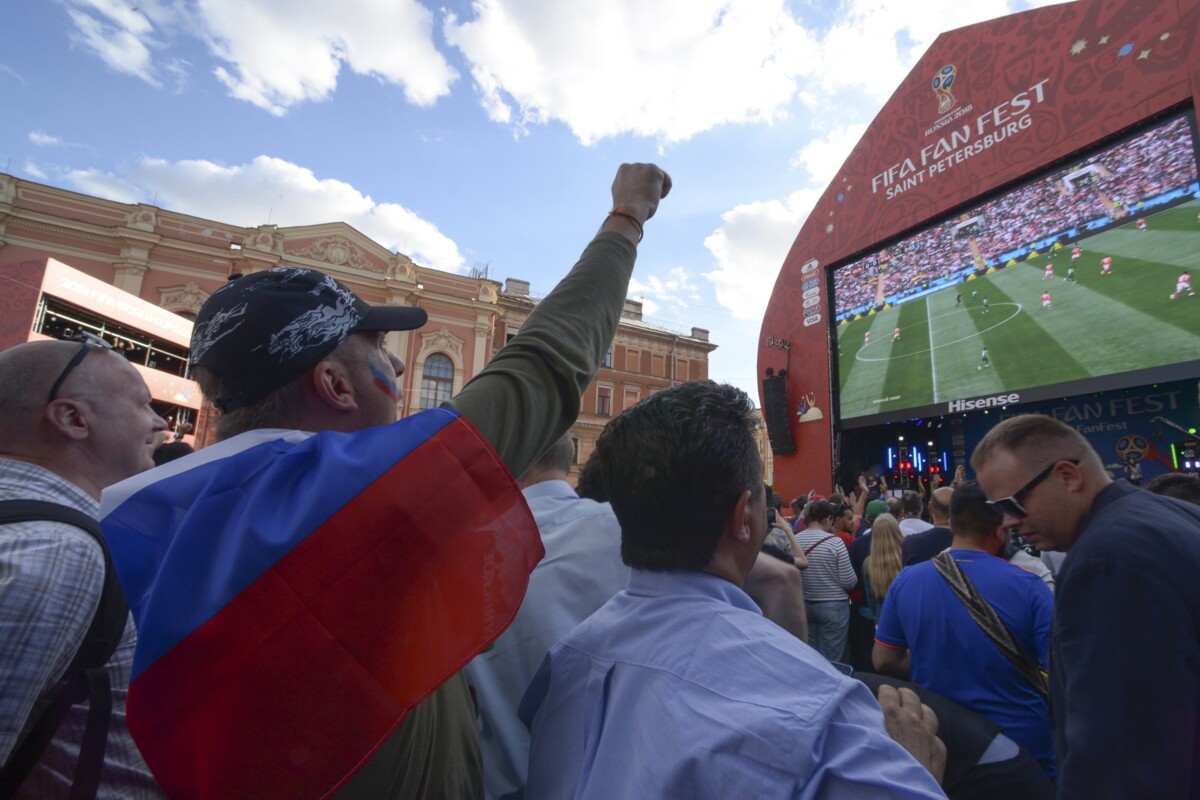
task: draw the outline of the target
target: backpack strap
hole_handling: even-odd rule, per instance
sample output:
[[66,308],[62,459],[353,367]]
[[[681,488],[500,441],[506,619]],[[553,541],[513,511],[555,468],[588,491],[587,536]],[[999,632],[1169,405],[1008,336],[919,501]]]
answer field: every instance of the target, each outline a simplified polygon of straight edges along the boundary
[[823,538],[818,541],[803,551],[805,556],[809,555],[815,549],[825,542],[836,537],[833,533]]
[[76,509],[52,502],[29,500],[0,501],[0,525],[30,521],[52,521],[74,526],[86,532],[101,546],[104,562],[104,583],[96,610],[82,643],[63,675],[50,691],[50,701],[25,738],[13,751],[0,772],[0,800],[12,797],[38,762],[72,705],[88,699],[88,716],[72,785],[71,800],[86,800],[95,796],[104,759],[112,705],[112,691],[106,665],[122,638],[129,611],[124,593],[116,574],[102,530],[97,520]]
[[1048,703],[1049,699],[1045,676],[1034,657],[1018,642],[990,604],[983,598],[948,551],[943,551],[932,559],[936,568],[962,602],[974,620],[1018,671],[1030,686]]

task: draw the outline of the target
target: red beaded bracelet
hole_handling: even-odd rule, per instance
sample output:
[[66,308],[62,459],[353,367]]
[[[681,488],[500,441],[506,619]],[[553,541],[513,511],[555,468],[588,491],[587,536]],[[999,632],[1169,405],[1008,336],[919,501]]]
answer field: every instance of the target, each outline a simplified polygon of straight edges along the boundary
[[638,235],[639,244],[644,235],[644,230],[642,222],[638,218],[628,211],[622,206],[617,206],[610,211],[606,217],[610,218],[615,216],[624,218],[630,221],[637,229]]

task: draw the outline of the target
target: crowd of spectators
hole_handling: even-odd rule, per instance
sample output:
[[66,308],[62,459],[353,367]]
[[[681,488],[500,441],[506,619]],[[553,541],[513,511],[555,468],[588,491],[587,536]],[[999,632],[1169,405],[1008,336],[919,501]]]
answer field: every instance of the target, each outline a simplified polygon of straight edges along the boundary
[[[127,356],[105,339],[26,342],[0,354],[0,639],[14,643],[0,657],[0,791],[33,797],[690,797],[1046,798],[1057,797],[1196,797],[1200,790],[1194,743],[1200,739],[1200,512],[1195,479],[1154,480],[1144,490],[1112,478],[1080,432],[1046,416],[1012,416],[990,431],[971,456],[978,484],[960,466],[948,488],[937,473],[901,493],[864,474],[850,491],[795,496],[790,526],[758,452],[759,413],[741,389],[705,380],[680,383],[650,396],[607,423],[575,490],[566,481],[575,452],[567,431],[614,332],[644,226],[672,184],[654,165],[622,165],[612,188],[613,209],[575,267],[492,362],[446,406],[398,421],[396,384],[405,364],[385,348],[385,332],[418,329],[428,316],[415,306],[370,306],[331,277],[300,267],[271,268],[225,285],[201,309],[190,350],[200,385],[218,408],[219,445],[196,454],[179,441],[154,448],[168,428]],[[305,340],[281,358],[264,346],[300,326]],[[1072,555],[1042,564],[1036,546]]]
[[893,246],[837,270],[834,276],[836,305],[838,316],[911,296],[943,280],[953,280],[959,273],[996,265],[1004,255],[1030,248],[1034,243],[1075,230],[1081,230],[1090,222],[1107,219],[1118,220],[1136,212],[1143,202],[1173,190],[1185,188],[1197,180],[1197,168],[1192,152],[1191,131],[1186,119],[1182,118],[1123,142],[906,239]]

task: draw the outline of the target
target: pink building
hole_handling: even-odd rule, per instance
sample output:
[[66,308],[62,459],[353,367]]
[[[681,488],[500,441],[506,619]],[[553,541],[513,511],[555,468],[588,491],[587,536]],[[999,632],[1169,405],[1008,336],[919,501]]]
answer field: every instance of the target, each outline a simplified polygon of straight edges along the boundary
[[[419,266],[403,254],[393,253],[343,222],[293,227],[266,225],[247,228],[137,204],[105,200],[0,174],[0,302],[6,310],[0,324],[0,348],[41,335],[59,335],[53,330],[38,334],[38,310],[54,290],[42,288],[42,277],[24,279],[26,284],[37,283],[38,290],[17,292],[11,274],[31,271],[57,275],[72,269],[88,280],[97,294],[70,299],[75,315],[121,327],[109,339],[155,340],[146,320],[163,309],[181,317],[188,334],[169,341],[183,352],[172,352],[175,359],[185,358],[191,320],[207,297],[231,277],[287,263],[312,268],[337,278],[370,303],[419,306],[427,310],[430,322],[421,330],[389,333],[388,346],[406,362],[401,416],[438,405],[461,389],[518,327],[533,306],[526,283],[524,292],[501,292],[501,284],[483,277],[468,277]],[[629,303],[608,362],[588,391],[576,432],[584,459],[607,418],[665,385],[707,376],[707,353],[716,348],[700,328],[686,336],[642,321],[640,303]],[[199,445],[210,443],[210,405],[185,406],[198,416],[195,433]],[[109,319],[122,291],[139,299],[133,318]],[[190,380],[188,397],[200,397]]]

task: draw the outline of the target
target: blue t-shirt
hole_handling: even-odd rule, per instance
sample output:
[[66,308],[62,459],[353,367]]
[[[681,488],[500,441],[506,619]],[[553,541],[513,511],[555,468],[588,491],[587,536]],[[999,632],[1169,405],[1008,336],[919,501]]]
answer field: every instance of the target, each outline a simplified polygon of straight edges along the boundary
[[[1052,779],[1056,773],[1046,704],[978,625],[931,561],[904,568],[888,590],[875,636],[881,645],[911,650],[911,681],[948,697],[1002,726],[1008,736],[1028,749]],[[1006,561],[979,551],[956,549],[950,552],[982,597],[988,601],[1019,643],[1046,669],[1053,609],[1053,595],[1038,576]]]

